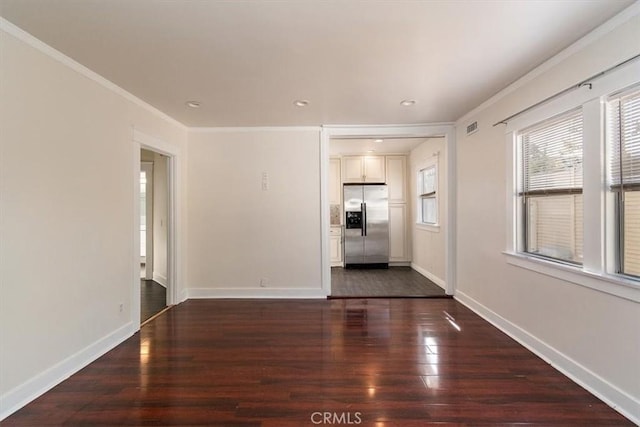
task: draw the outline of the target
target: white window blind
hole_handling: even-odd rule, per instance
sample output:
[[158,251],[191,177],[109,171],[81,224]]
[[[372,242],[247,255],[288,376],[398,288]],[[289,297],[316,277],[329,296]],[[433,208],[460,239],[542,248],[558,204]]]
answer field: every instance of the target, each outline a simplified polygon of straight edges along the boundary
[[419,171],[418,176],[419,200],[419,215],[421,223],[430,224],[437,224],[438,217],[437,213],[438,209],[437,196],[437,166],[435,164]]
[[611,186],[625,185],[635,187],[640,186],[640,89],[612,99],[609,103],[608,133],[610,137],[610,154],[611,163],[609,181]]
[[582,263],[583,220],[582,192],[583,180],[583,154],[582,149],[583,131],[581,110],[574,110],[524,130],[519,135],[521,151],[522,179],[520,196],[525,204],[523,233],[525,251],[530,253],[574,263]]
[[608,182],[610,189],[617,195],[617,221],[619,245],[619,271],[625,274],[640,276],[640,89],[636,88],[616,96],[609,100],[608,107],[607,133],[609,146],[610,160]]

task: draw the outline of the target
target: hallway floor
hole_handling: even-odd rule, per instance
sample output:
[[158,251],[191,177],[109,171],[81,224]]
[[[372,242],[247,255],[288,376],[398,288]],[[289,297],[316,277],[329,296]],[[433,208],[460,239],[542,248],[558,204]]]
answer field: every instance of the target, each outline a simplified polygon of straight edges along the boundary
[[153,280],[147,280],[141,279],[141,284],[140,288],[141,296],[141,322],[145,321],[162,310],[166,307],[166,288]]
[[410,267],[391,267],[387,269],[346,269],[334,266],[331,270],[331,285],[332,289],[331,296],[340,298],[351,297],[447,297],[443,288],[437,285]]

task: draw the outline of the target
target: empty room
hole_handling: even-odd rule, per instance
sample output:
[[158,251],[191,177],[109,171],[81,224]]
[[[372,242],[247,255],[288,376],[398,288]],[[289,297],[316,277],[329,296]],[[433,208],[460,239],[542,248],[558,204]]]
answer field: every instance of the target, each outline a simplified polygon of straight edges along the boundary
[[0,0],[0,424],[9,426],[100,425],[312,426],[317,425],[410,426],[441,425],[640,425],[640,0],[297,1],[239,0]]

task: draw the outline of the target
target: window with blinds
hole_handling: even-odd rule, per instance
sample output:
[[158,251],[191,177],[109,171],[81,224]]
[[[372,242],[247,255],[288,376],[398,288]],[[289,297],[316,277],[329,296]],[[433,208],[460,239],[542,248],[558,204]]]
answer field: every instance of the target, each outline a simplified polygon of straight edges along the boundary
[[522,234],[525,252],[581,265],[583,254],[583,153],[582,148],[583,134],[582,111],[578,109],[564,114],[526,129],[519,133],[522,183],[519,195],[524,206]]
[[616,202],[616,225],[618,245],[618,272],[634,276],[640,276],[640,88],[636,87],[632,90],[621,93],[609,99],[607,119],[607,137],[610,163],[609,168],[608,181],[609,189],[614,193]]
[[418,196],[419,212],[419,222],[426,224],[437,224],[438,216],[437,191],[437,165],[435,164],[419,171],[418,176],[418,186],[419,192]]

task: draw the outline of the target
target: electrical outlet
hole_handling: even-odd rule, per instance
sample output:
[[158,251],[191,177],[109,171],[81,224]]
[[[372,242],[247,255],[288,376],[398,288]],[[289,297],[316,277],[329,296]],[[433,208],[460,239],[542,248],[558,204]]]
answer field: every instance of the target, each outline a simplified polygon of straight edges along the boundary
[[267,172],[262,172],[262,191],[268,191],[269,189],[269,177]]
[[119,312],[123,312],[124,308],[124,303],[120,302],[122,303],[119,303]]
[[267,287],[269,282],[269,279],[267,278],[262,278],[260,281],[260,287]]

